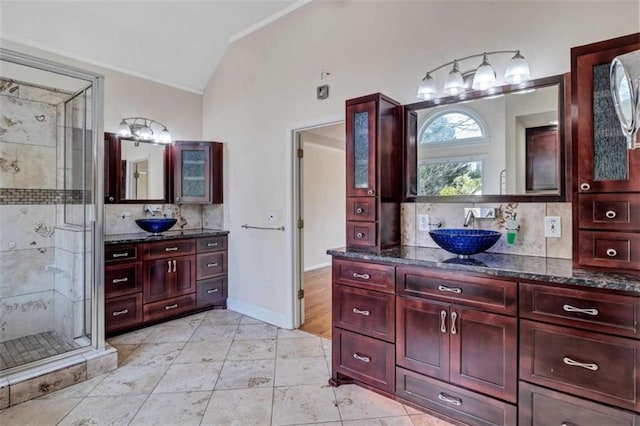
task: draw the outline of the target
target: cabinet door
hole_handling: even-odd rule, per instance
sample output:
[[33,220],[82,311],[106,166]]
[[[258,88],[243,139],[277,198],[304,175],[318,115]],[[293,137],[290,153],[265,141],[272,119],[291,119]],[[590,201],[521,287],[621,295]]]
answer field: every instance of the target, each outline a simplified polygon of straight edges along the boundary
[[573,120],[573,139],[578,143],[578,187],[580,192],[627,192],[640,190],[640,151],[627,151],[626,139],[623,134],[616,114],[610,90],[610,64],[614,57],[632,51],[640,49],[640,33],[585,46],[576,47],[571,50],[572,62],[572,103],[577,112]]
[[196,268],[194,256],[185,256],[183,257],[178,257],[171,260],[173,268],[173,281],[171,289],[171,297],[195,292],[196,288]]
[[517,384],[517,319],[511,317],[467,309],[453,305],[450,311],[450,322],[449,329],[451,337],[450,348],[450,382],[514,403],[516,402]]
[[408,298],[404,297],[398,297],[396,303],[397,331],[396,336],[396,361],[397,365],[443,380],[449,380],[449,341],[450,337],[448,325],[449,309],[448,304]]
[[159,301],[171,297],[171,284],[173,276],[172,274],[173,268],[172,260],[168,258],[162,259],[144,261],[143,285],[144,303]]
[[346,168],[347,196],[376,196],[376,166],[376,138],[377,134],[376,123],[376,101],[369,101],[358,104],[346,106],[346,152],[347,164]]
[[174,142],[174,203],[179,204],[206,204],[210,203],[219,204],[223,203],[222,188],[222,144],[217,142]]

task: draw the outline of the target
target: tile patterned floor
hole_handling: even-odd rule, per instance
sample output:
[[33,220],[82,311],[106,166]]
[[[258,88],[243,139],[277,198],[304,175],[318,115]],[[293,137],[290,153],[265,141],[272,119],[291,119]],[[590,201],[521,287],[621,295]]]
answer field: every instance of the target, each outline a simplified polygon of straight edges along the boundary
[[42,359],[69,351],[79,347],[77,344],[67,342],[53,332],[51,331],[14,339],[0,343],[0,371],[13,367]]
[[297,425],[307,424],[338,425],[395,425],[446,426],[450,424],[354,385],[345,385],[335,388],[327,385],[330,368],[331,341],[300,331],[281,329],[229,310],[214,310],[139,330],[109,339],[109,343],[118,349],[119,368],[112,372],[0,412],[1,426],[24,425]]

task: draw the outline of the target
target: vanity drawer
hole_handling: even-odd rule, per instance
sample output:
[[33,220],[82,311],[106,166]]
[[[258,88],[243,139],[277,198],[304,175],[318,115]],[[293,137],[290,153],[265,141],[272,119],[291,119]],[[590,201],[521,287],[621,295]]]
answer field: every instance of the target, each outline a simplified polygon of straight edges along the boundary
[[144,304],[143,307],[144,316],[143,317],[145,322],[157,320],[169,317],[192,310],[196,308],[196,293],[192,293],[187,295],[167,299],[157,302]]
[[334,327],[332,338],[332,353],[334,373],[339,373],[388,392],[394,392],[394,345],[386,342],[357,334]]
[[629,269],[640,270],[640,234],[616,232],[579,231],[579,265],[605,267],[617,269]]
[[141,323],[143,318],[142,303],[142,293],[128,295],[105,300],[105,330],[107,333],[124,328],[134,326]]
[[395,293],[395,267],[390,265],[385,265],[339,259],[333,258],[332,267],[333,282],[337,284],[341,284],[390,293]]
[[345,286],[337,285],[333,287],[332,297],[333,301],[332,306],[333,325],[346,329],[391,342],[395,341],[395,296],[391,294],[371,291]]
[[366,222],[348,221],[347,223],[346,242],[348,247],[360,247],[367,248],[376,247],[377,235],[375,222]]
[[640,194],[620,193],[622,194],[599,194],[595,195],[587,194],[579,194],[579,220],[580,228],[604,229],[619,230],[637,230],[640,226]]
[[640,387],[640,341],[539,323],[521,319],[520,361],[520,378],[530,382],[628,409],[640,411],[640,399],[637,391]]
[[410,296],[434,299],[479,308],[486,311],[510,315],[516,315],[517,309],[517,283],[509,281],[492,278],[464,275],[459,272],[441,272],[419,267],[405,266],[399,266],[396,271],[398,294]]
[[173,240],[149,243],[143,244],[144,260],[153,259],[178,256],[194,254],[195,252],[195,239],[176,239],[178,240]]
[[450,417],[468,425],[506,425],[515,426],[517,422],[516,406],[463,389],[402,368],[396,367],[396,395],[430,410]]
[[135,262],[119,265],[109,265],[105,267],[105,298],[120,296],[137,292],[142,291],[142,262]]
[[374,222],[376,219],[376,198],[372,197],[347,197],[347,208],[346,221],[369,221]]
[[137,245],[105,245],[105,263],[110,263],[139,260],[139,254]]
[[202,253],[223,250],[227,250],[227,237],[225,234],[220,236],[215,236],[200,238],[196,240],[197,249],[197,253]]
[[222,276],[220,277],[212,278],[196,282],[196,304],[198,308],[205,306],[216,305],[226,305],[227,289],[227,276]]
[[632,337],[640,337],[640,298],[618,295],[606,294],[590,291],[569,289],[540,285],[520,283],[520,317],[581,328],[585,328],[589,330]]
[[520,382],[519,426],[556,426],[561,425],[600,426],[640,426],[640,416],[636,414],[560,393],[547,389]]
[[200,254],[196,256],[197,265],[196,274],[196,279],[199,280],[212,277],[223,274],[226,274],[227,270],[227,251],[222,251],[220,252],[216,252]]

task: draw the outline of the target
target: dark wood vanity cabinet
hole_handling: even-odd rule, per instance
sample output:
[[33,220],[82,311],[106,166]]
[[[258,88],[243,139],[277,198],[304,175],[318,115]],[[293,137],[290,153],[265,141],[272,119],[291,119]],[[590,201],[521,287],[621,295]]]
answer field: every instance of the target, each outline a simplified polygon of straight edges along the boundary
[[214,307],[226,308],[227,292],[227,236],[216,236],[197,239],[196,269],[196,303],[198,308],[209,306]]
[[399,103],[381,94],[374,94],[346,101],[346,181],[347,209],[346,242],[348,247],[364,249],[378,249],[400,245],[400,204],[402,199],[402,108]]
[[172,146],[173,172],[173,203],[178,204],[223,204],[223,144],[218,142],[175,141]]
[[[638,204],[637,196],[640,192],[640,150],[629,151],[616,114],[610,88],[610,63],[616,56],[640,49],[640,33],[630,35],[578,47],[571,48],[572,102],[573,115],[572,126],[572,137],[578,151],[575,159],[577,203],[574,203],[574,215],[578,220],[574,222],[574,262],[577,267],[595,267],[619,269],[640,270],[640,247],[638,237],[628,233],[640,233],[640,227],[634,214]],[[628,234],[617,234],[620,230]]]
[[141,252],[136,244],[108,245],[105,250],[105,332],[109,333],[141,324],[143,319],[142,300],[142,272],[143,268]]

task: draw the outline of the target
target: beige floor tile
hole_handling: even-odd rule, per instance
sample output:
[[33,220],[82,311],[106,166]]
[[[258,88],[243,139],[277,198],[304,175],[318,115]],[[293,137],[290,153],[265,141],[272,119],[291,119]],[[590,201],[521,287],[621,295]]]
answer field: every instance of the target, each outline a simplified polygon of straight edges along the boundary
[[122,366],[125,362],[126,358],[140,345],[136,343],[134,344],[120,344],[112,345],[117,351],[118,363],[118,367]]
[[190,327],[195,328],[200,325],[203,320],[208,316],[208,312],[200,312],[202,313],[193,314],[186,317],[173,320],[166,323],[164,323],[173,326],[186,326]]
[[414,426],[409,416],[398,416],[396,417],[391,417],[372,419],[367,419],[344,421],[342,424],[345,426]]
[[335,396],[332,388],[325,385],[307,385],[303,386],[287,386],[274,388],[273,408],[272,425],[286,425],[325,422],[334,422],[340,420],[340,415],[335,404]]
[[180,352],[185,343],[178,342],[176,343],[144,343],[139,345],[124,361],[123,366],[138,365],[169,364],[173,362]]
[[187,342],[176,358],[173,364],[182,363],[216,362],[220,362],[225,360],[232,342],[232,339],[211,342],[207,341],[195,342]]
[[407,413],[403,405],[390,399],[355,385],[343,385],[335,389],[337,404],[343,421],[350,420],[405,416]]
[[422,413],[423,414],[410,415],[410,417],[414,426],[454,426],[453,424],[430,415]]
[[277,350],[277,358],[292,358],[315,357],[320,357],[324,356],[324,351],[323,351],[320,337],[311,337],[292,339],[282,339],[278,341]]
[[267,339],[277,339],[278,328],[272,325],[268,324],[245,324],[243,325],[239,325],[235,340],[244,340]]
[[157,327],[144,341],[144,343],[162,343],[183,342],[187,342],[193,333],[197,326],[181,325],[173,325],[169,326]]
[[28,401],[18,405],[13,406],[0,412],[0,425],[4,426],[49,425],[55,425],[61,420],[77,405],[82,402],[82,398],[56,399],[41,399]]
[[60,426],[97,425],[125,425],[129,423],[147,398],[147,394],[143,395],[127,395],[115,396],[93,397],[86,398],[79,403],[59,424]]
[[142,329],[120,335],[107,339],[107,342],[113,346],[116,346],[120,344],[138,344],[143,342],[149,334],[150,334],[156,329],[153,327],[148,327]]
[[215,387],[216,390],[221,389],[237,389],[263,387],[268,387],[273,386],[275,367],[275,360],[247,360],[243,361],[226,361],[224,364]]
[[269,387],[265,388],[242,389],[230,390],[215,390],[212,396],[202,421],[202,425],[222,425],[239,426],[252,425],[256,426],[265,425],[270,425],[271,420],[272,406],[273,388]]
[[182,392],[207,391],[213,390],[219,374],[222,368],[223,362],[206,362],[208,363],[188,364],[177,364],[171,365],[153,391],[153,393]]
[[214,310],[209,310],[203,322],[210,325],[235,325],[239,324],[242,319],[243,315],[237,312],[229,310]]
[[39,398],[40,400],[49,399],[62,399],[83,398],[89,395],[109,374],[104,374],[77,384],[46,395]]
[[159,364],[157,365],[133,365],[122,367],[107,375],[108,376],[90,392],[89,396],[114,396],[126,394],[150,394],[169,368],[169,364]]
[[243,316],[240,322],[240,324],[266,324],[266,323],[257,319],[247,316]]
[[327,384],[329,377],[329,371],[324,357],[316,358],[280,358],[276,360],[275,386],[321,384]]
[[280,339],[302,338],[306,338],[314,336],[313,335],[304,331],[297,329],[290,330],[288,329],[278,329],[278,333],[277,338]]
[[262,339],[260,340],[237,340],[232,343],[227,356],[227,360],[248,360],[252,359],[256,360],[263,359],[275,359],[276,355],[276,340],[271,339],[269,340]]
[[194,342],[207,341],[212,342],[233,339],[237,332],[238,325],[210,325],[206,324],[206,318],[192,335],[189,341]]
[[204,414],[212,392],[210,391],[202,392],[184,392],[160,394],[154,394],[150,395],[129,425],[181,425],[179,426],[199,425]]

